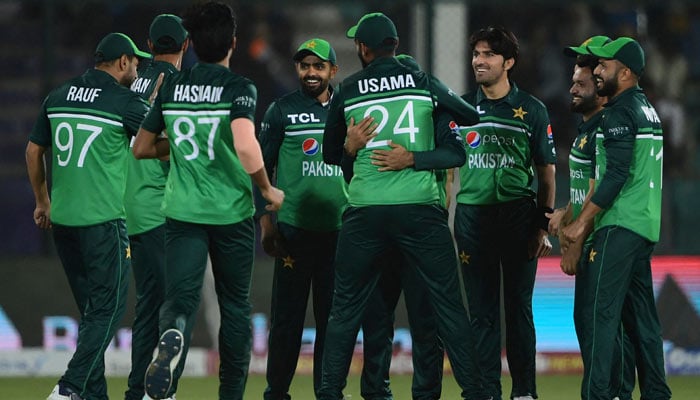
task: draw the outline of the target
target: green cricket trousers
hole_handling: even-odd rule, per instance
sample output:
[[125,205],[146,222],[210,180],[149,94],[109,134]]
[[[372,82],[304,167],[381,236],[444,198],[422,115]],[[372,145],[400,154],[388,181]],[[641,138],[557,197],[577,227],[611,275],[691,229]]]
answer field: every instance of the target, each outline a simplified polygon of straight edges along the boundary
[[251,354],[251,305],[249,297],[254,257],[255,228],[252,216],[238,223],[223,225],[209,225],[184,222],[171,219],[166,219],[166,286],[165,299],[160,311],[159,329],[161,334],[166,330],[174,328],[183,332],[184,344],[181,358],[173,376],[173,382],[169,396],[176,391],[176,386],[183,369],[200,300],[204,274],[207,264],[207,253],[210,257],[221,316],[221,325],[219,333],[219,352],[220,356],[219,377],[219,398],[223,400],[242,400],[247,377]]
[[378,282],[381,272],[375,261],[385,250],[396,245],[410,267],[415,268],[429,290],[431,303],[435,310],[439,334],[443,341],[456,379],[462,390],[462,397],[466,399],[480,399],[485,397],[479,385],[480,379],[475,356],[474,341],[467,311],[463,302],[458,277],[457,263],[450,231],[447,222],[447,211],[437,205],[387,205],[383,206],[349,207],[344,214],[337,250],[333,302],[327,329],[326,344],[323,357],[323,379],[318,398],[322,400],[337,400],[342,398],[342,392],[348,372],[356,339],[368,301]]
[[105,375],[104,353],[119,326],[125,310],[131,262],[129,244],[124,219],[118,219],[91,226],[75,227],[54,224],[52,229],[58,255],[61,261],[80,314],[77,347],[59,383],[72,389],[84,399],[97,400],[104,400],[108,399]]
[[642,400],[666,400],[671,398],[671,391],[666,383],[661,332],[655,304],[651,271],[651,259],[654,243],[627,229],[617,226],[607,226],[594,231],[592,243],[582,265],[582,283],[587,289],[580,300],[580,320],[585,331],[579,337],[584,367],[581,395],[583,400],[608,400],[616,394],[611,392],[611,377],[615,354],[614,348],[621,321],[633,345],[636,358],[636,364]]

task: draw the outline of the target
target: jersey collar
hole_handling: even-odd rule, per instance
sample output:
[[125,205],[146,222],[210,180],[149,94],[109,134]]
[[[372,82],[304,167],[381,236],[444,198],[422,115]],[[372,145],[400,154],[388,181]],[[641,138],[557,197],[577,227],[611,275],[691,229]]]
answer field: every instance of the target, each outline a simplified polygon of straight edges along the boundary
[[518,87],[513,81],[509,80],[510,85],[510,89],[508,93],[504,98],[492,100],[486,97],[480,85],[478,87],[476,95],[476,105],[484,101],[491,101],[495,103],[504,102],[510,105],[515,105],[516,99],[518,95],[519,91]]

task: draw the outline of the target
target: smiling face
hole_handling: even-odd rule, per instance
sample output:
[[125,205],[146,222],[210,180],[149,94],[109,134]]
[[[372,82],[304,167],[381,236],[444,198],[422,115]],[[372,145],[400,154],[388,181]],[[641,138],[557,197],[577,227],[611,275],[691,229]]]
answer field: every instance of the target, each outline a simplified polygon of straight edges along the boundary
[[571,111],[583,114],[588,114],[598,107],[597,101],[598,99],[596,83],[595,79],[590,68],[586,67],[579,67],[577,64],[574,68],[574,72],[572,78],[572,85],[569,91],[572,96],[570,107]]
[[487,41],[480,41],[475,44],[472,54],[472,65],[475,77],[477,83],[486,87],[492,86],[507,80],[508,76],[507,71],[515,64],[513,59],[506,59],[501,55],[494,52],[489,45]]
[[338,67],[333,65],[330,62],[322,60],[318,56],[309,54],[300,60],[295,65],[302,91],[310,97],[316,98],[325,93],[329,85],[330,81],[334,77]]
[[625,67],[618,60],[600,59],[598,66],[594,69],[594,74],[597,80],[597,92],[599,96],[604,96],[613,97],[619,91],[619,83],[618,78],[621,71]]

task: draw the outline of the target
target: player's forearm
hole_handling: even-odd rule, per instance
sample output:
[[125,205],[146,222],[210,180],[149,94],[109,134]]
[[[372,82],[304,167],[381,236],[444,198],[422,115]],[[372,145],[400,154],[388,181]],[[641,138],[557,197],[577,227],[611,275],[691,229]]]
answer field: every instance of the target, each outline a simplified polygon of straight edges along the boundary
[[143,128],[140,128],[135,138],[132,151],[136,159],[143,159],[160,158],[169,155],[169,143],[167,138],[162,137],[158,137],[158,135]]
[[628,138],[610,139],[606,138],[604,143],[607,155],[607,165],[606,170],[596,190],[591,199],[594,203],[602,208],[608,208],[619,194],[628,178],[633,156],[634,138],[630,141]]
[[545,164],[547,165],[537,166],[538,181],[537,202],[538,207],[552,209],[555,201],[555,189],[556,185],[555,180],[555,168],[554,164]]
[[265,179],[270,185],[267,173],[264,169],[264,165],[262,153],[260,146],[255,136],[253,122],[246,118],[238,118],[231,122],[231,129],[233,133],[233,141],[235,150],[241,164],[246,172],[252,176],[261,169],[263,169]]
[[46,170],[44,156],[46,149],[32,142],[29,142],[25,154],[28,175],[37,204],[45,204],[49,202],[49,198],[46,177]]

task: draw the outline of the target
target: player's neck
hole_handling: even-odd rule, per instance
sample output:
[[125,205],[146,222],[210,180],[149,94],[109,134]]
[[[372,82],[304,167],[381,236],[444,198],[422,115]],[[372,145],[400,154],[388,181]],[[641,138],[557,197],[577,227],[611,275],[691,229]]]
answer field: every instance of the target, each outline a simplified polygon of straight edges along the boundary
[[510,92],[511,86],[509,80],[506,78],[500,80],[492,85],[481,85],[482,90],[487,98],[493,100],[500,99],[504,97]]
[[154,57],[154,60],[157,61],[166,62],[172,64],[175,68],[179,70],[181,69],[182,59],[182,53],[178,52],[180,53],[172,54],[159,54]]

